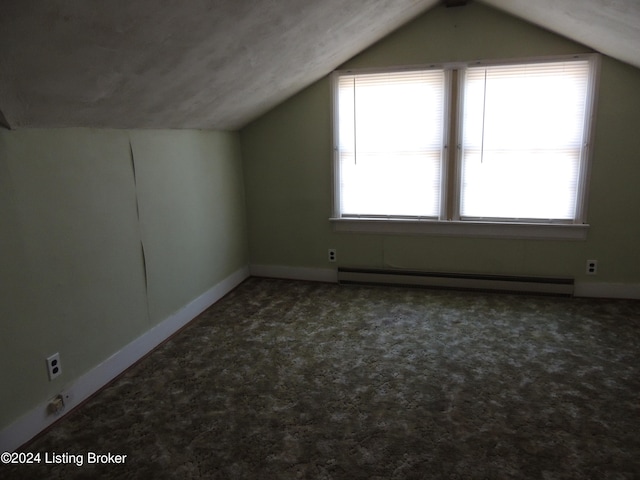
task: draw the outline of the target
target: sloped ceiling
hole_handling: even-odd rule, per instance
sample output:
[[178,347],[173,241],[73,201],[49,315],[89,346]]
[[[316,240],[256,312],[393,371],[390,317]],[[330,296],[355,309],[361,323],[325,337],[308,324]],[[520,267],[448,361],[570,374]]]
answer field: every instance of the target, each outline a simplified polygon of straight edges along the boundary
[[590,47],[602,53],[640,68],[640,0],[483,0],[484,3],[492,6]]
[[[13,128],[44,127],[183,128],[230,130],[239,128],[334,69],[343,62],[408,21],[440,3],[440,0],[114,0],[0,0],[0,122]],[[489,4],[640,68],[640,0],[482,0]]]
[[77,126],[131,128],[195,128],[225,130],[236,129],[319,78],[369,45],[435,4],[437,0],[196,0],[0,0],[0,109],[12,128]]

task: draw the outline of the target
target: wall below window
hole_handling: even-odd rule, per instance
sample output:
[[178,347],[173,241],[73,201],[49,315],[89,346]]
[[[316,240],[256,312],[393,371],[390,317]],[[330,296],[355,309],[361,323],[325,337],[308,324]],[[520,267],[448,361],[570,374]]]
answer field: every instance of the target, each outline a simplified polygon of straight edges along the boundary
[[[571,276],[582,285],[580,292],[598,294],[589,285],[619,286],[629,292],[640,292],[640,215],[640,190],[636,184],[640,174],[640,136],[635,133],[640,122],[640,70],[603,56],[595,126],[595,142],[588,199],[587,221],[590,225],[586,240],[536,240],[414,235],[359,234],[334,232],[329,221],[332,198],[331,103],[330,80],[324,78],[243,129],[241,135],[247,197],[251,264],[263,273],[271,266],[287,272],[293,269],[330,269],[337,265],[416,269],[480,273]],[[591,52],[588,48],[478,3],[473,3],[461,8],[435,8],[351,60],[341,68],[358,68],[489,59],[521,58]],[[598,275],[586,276],[587,259],[598,259]],[[332,264],[327,261],[327,248],[336,248],[338,261]]]
[[[0,430],[63,390],[202,295],[247,266],[246,222],[239,136],[235,133],[188,131],[146,131],[65,129],[0,131],[0,313]],[[50,382],[44,359],[55,352],[61,353],[62,375]]]

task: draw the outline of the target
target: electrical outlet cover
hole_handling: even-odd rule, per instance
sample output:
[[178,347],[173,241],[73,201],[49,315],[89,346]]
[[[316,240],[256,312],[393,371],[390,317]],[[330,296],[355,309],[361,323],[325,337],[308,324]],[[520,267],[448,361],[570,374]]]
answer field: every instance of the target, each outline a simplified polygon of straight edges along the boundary
[[49,379],[52,380],[59,376],[62,372],[61,367],[60,357],[59,353],[55,353],[46,359],[47,367],[48,369]]

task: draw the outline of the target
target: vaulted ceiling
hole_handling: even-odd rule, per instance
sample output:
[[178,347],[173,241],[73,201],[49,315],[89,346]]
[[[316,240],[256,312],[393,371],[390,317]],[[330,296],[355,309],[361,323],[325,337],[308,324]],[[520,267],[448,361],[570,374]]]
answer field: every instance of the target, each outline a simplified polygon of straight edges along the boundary
[[[0,0],[0,122],[13,128],[44,127],[181,128],[232,130],[239,128],[323,76],[365,48],[423,12],[439,4],[441,0],[134,0]],[[640,0],[483,0],[481,1],[640,68]]]

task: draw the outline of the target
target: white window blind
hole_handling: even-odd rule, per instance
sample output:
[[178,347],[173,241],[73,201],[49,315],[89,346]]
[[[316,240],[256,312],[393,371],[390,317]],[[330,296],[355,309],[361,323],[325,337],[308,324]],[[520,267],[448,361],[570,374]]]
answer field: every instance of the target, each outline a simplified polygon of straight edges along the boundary
[[584,163],[584,152],[590,64],[588,60],[467,68],[464,75],[464,87],[461,164],[460,207],[460,218],[530,219],[539,221],[573,220],[576,215],[581,167]]
[[443,70],[422,70],[367,74],[341,74],[337,81],[339,122],[337,148],[339,175],[339,211],[341,217],[438,217],[440,212],[445,77]]

